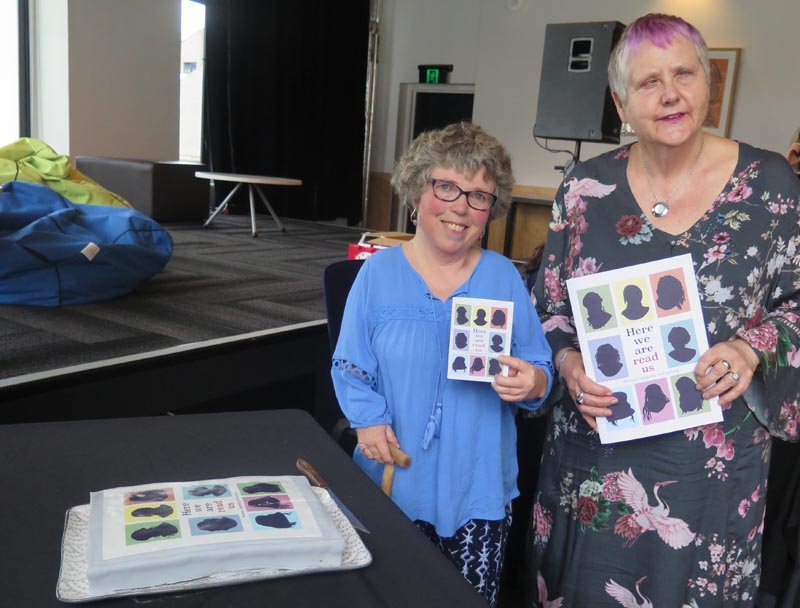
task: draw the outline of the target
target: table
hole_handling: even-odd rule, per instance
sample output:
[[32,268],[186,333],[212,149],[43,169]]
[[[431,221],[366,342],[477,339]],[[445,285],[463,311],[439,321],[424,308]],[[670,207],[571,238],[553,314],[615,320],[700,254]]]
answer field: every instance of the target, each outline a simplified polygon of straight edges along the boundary
[[259,185],[302,186],[302,181],[297,179],[252,175],[199,171],[195,173],[196,177],[216,181],[236,182],[236,185],[206,221],[203,227],[208,227],[219,214],[227,209],[230,200],[244,183],[248,184],[251,222],[253,238],[257,236],[254,195],[254,190],[258,193],[279,229],[285,233],[285,229]]
[[362,536],[374,562],[361,570],[313,574],[182,593],[103,600],[86,605],[93,607],[136,607],[142,602],[158,607],[249,608],[256,606],[272,606],[354,608],[431,608],[450,605],[466,608],[486,607],[485,602],[441,553],[415,527],[397,507],[381,492],[306,412],[299,410],[275,410],[267,411],[0,425],[0,480],[4,489],[0,512],[4,524],[0,579],[0,606],[64,607],[55,597],[65,512],[72,506],[87,503],[90,491],[149,482],[218,478],[242,475],[296,474],[295,461],[300,456],[315,465],[341,499],[372,533]]

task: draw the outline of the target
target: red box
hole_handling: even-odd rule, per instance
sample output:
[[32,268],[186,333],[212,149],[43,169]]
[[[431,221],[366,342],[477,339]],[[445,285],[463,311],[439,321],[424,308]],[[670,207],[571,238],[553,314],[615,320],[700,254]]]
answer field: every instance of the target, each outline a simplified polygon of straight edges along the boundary
[[369,232],[363,234],[358,243],[352,243],[348,245],[348,260],[365,259],[380,249],[397,245],[410,240],[415,235],[403,232]]

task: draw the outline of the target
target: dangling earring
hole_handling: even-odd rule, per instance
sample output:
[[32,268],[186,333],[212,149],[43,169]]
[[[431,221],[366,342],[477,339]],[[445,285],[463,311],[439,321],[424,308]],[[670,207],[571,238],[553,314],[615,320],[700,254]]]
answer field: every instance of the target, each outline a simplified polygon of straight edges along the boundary
[[621,124],[620,135],[625,136],[635,136],[636,134],[634,130],[628,122],[624,122]]
[[417,226],[418,220],[418,208],[414,207],[411,212],[410,215],[410,219],[411,223],[415,226]]

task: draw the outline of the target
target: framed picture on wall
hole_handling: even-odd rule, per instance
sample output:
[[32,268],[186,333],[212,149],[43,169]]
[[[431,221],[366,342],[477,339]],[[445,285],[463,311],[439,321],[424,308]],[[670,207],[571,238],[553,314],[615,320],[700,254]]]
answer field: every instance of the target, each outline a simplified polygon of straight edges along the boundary
[[710,93],[708,114],[704,123],[704,129],[708,132],[724,137],[729,137],[740,60],[741,48],[709,48],[710,76]]

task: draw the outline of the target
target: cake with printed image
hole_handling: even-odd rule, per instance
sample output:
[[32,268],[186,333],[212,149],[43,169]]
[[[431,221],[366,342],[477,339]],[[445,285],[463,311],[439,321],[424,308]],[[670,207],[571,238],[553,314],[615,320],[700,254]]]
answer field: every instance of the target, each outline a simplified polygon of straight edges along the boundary
[[345,543],[330,515],[304,477],[292,476],[259,477],[255,476],[188,482],[159,483],[110,489],[92,493],[90,499],[87,576],[92,595],[97,596],[194,580],[225,572],[237,572],[256,569],[291,570],[336,568],[341,565]]

